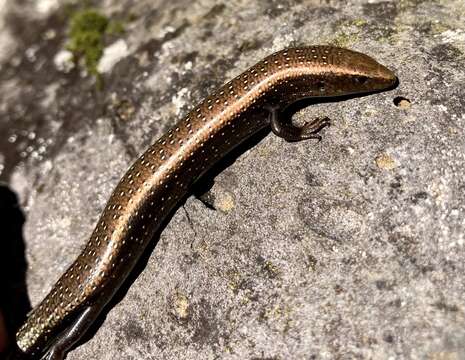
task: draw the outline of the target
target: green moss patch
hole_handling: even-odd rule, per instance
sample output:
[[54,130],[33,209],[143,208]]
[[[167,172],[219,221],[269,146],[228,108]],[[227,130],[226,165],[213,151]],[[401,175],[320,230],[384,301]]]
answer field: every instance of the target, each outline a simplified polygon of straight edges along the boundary
[[112,21],[95,9],[82,9],[71,14],[69,25],[69,39],[67,45],[67,49],[71,51],[74,55],[76,63],[82,58],[88,72],[93,75],[98,76],[97,66],[100,59],[103,54],[103,50],[105,45],[105,39],[107,35],[118,35],[124,32],[124,27],[121,21]]

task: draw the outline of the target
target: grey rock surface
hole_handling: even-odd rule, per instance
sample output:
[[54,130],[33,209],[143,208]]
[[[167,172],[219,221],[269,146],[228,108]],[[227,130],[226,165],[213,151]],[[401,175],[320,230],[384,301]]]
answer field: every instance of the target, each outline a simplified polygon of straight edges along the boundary
[[27,283],[32,304],[38,303],[83,247],[111,191],[134,158],[212,90],[271,52],[296,44],[336,44],[367,53],[396,72],[401,85],[393,91],[345,101],[308,107],[295,114],[296,121],[327,115],[333,120],[331,128],[324,129],[322,142],[310,141],[290,144],[270,134],[240,156],[215,178],[209,194],[213,209],[192,195],[176,212],[164,230],[145,267],[120,302],[113,307],[94,336],[67,356],[72,359],[465,359],[465,54],[465,3],[461,0],[348,1],[328,0],[249,2],[237,0],[223,2],[104,0],[98,8],[110,18],[131,18],[124,33],[107,45],[103,88],[97,91],[92,77],[77,69],[66,69],[67,9],[57,1],[0,1],[0,165],[2,179],[18,193],[27,219],[24,230],[28,264]]

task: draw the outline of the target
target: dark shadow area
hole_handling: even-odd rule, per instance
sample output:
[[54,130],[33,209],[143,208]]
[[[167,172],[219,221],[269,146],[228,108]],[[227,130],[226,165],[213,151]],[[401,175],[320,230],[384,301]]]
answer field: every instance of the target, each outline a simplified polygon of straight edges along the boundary
[[25,256],[25,246],[22,233],[25,220],[24,215],[20,208],[16,194],[5,185],[0,184],[0,227],[1,231],[0,242],[0,310],[3,314],[4,319],[7,332],[9,335],[10,342],[14,342],[14,335],[25,319],[27,314],[31,308],[30,301],[27,293],[26,280],[27,263]]

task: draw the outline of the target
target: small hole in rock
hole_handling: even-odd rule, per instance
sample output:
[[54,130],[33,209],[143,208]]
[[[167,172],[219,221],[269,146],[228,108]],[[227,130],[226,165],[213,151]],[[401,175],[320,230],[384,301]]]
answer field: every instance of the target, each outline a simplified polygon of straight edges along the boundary
[[405,109],[409,108],[411,105],[411,101],[408,99],[404,97],[400,96],[396,97],[395,97],[393,101],[395,105],[396,106],[400,108]]

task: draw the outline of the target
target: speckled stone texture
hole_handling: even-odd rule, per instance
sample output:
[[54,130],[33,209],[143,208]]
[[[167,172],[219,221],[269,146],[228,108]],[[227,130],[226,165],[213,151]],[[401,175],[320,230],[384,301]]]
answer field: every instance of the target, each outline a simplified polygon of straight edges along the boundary
[[465,4],[462,0],[348,1],[305,1],[247,2],[115,0],[100,1],[99,7],[109,18],[126,19],[125,33],[109,40],[102,64],[104,87],[97,91],[94,80],[79,68],[64,67],[68,6],[52,0],[0,0],[0,177],[18,194],[27,220],[23,230],[28,264],[27,283],[31,304],[37,304],[82,249],[112,189],[134,158],[207,94],[266,55],[289,45],[334,44],[365,52],[395,71],[401,83],[394,91],[351,100],[305,107],[295,115],[296,122],[329,115],[333,125],[323,131],[323,140],[288,143],[270,134],[256,140],[256,145],[242,150],[214,179],[213,187],[201,183],[207,192],[200,196],[191,196],[181,205],[165,228],[137,278],[84,343],[69,354],[67,359],[449,359],[465,359],[465,72]]

